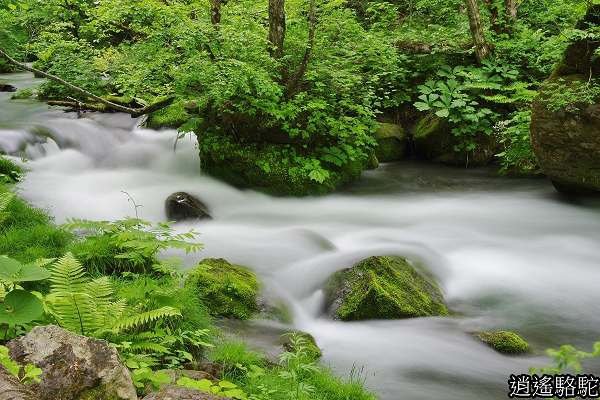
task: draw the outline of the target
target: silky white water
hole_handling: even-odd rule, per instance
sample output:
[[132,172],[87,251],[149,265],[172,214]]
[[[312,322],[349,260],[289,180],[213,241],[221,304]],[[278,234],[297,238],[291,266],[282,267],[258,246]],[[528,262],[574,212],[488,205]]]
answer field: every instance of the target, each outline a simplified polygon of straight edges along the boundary
[[[78,116],[29,101],[9,101],[9,94],[0,93],[0,150],[28,160],[24,164],[29,171],[19,188],[21,195],[35,205],[48,210],[60,224],[68,218],[117,219],[136,215],[129,196],[139,204],[139,217],[154,221],[165,220],[164,199],[173,192],[186,191],[201,198],[210,207],[214,220],[177,224],[177,229],[195,228],[206,248],[199,254],[185,257],[189,267],[203,257],[221,257],[254,268],[271,295],[286,300],[294,312],[294,327],[313,334],[324,353],[323,362],[345,377],[353,368],[361,371],[367,385],[385,400],[447,399],[506,399],[508,375],[546,364],[543,349],[569,342],[589,349],[594,340],[600,340],[600,289],[600,206],[597,202],[577,203],[563,201],[545,180],[502,179],[485,170],[470,171],[410,163],[390,164],[365,173],[361,181],[337,194],[314,198],[275,198],[250,191],[241,191],[201,174],[195,142],[190,136],[179,141],[174,152],[175,131],[136,130],[134,119],[118,114]],[[348,323],[330,321],[323,313],[321,288],[330,274],[369,255],[399,254],[426,266],[439,282],[455,315],[451,317]],[[484,329],[513,329],[529,340],[535,351],[531,356],[507,358],[473,339],[470,332]],[[3,76],[22,88],[35,82],[28,74]]]

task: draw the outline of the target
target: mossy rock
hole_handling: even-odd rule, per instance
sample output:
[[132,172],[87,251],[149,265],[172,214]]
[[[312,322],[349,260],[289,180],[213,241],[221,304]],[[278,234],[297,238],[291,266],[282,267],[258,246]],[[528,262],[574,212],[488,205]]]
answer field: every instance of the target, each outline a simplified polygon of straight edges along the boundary
[[390,319],[448,315],[448,310],[439,287],[430,279],[418,271],[402,257],[374,256],[363,260],[353,267],[335,273],[329,280],[325,289],[327,302],[331,316],[335,319],[347,321],[373,319]]
[[30,88],[23,88],[25,89],[20,89],[11,96],[12,101],[13,100],[19,100],[30,99],[36,96],[37,96],[37,92],[34,89]]
[[239,188],[248,188],[279,196],[296,196],[319,195],[330,193],[341,186],[359,178],[367,163],[367,159],[350,161],[341,167],[333,165],[325,165],[328,174],[321,183],[313,180],[302,161],[310,161],[310,156],[305,156],[292,145],[288,144],[259,143],[236,140],[227,135],[220,135],[215,132],[203,131],[197,135],[199,147],[202,171]]
[[[543,173],[548,176],[558,191],[569,194],[600,194],[600,99],[594,99],[588,104],[578,104],[574,109],[552,110],[547,106],[552,102],[552,92],[545,93],[549,85],[559,85],[559,93],[574,92],[573,99],[576,103],[584,98],[577,88],[597,80],[600,76],[600,59],[596,56],[600,43],[583,35],[568,46],[560,62],[549,79],[542,85],[540,94],[532,106],[531,131],[532,147]],[[577,24],[579,30],[596,29],[600,26],[600,5],[592,5],[583,19]]]
[[229,263],[226,259],[207,258],[203,260],[188,274],[185,284],[192,285],[211,315],[218,317],[233,318],[245,320],[250,318],[253,314],[259,310],[258,299],[260,285],[255,274],[246,267]]
[[387,162],[398,161],[404,159],[407,153],[407,149],[408,137],[401,125],[389,123],[380,123],[379,127],[375,133],[375,138],[378,145],[375,151],[376,158],[381,162]]
[[293,331],[282,336],[283,340],[282,346],[285,351],[293,353],[300,351],[306,356],[306,359],[312,361],[317,360],[322,357],[322,351],[318,346],[314,337],[308,333],[300,331]]
[[149,115],[149,116],[145,126],[151,129],[157,129],[170,128],[175,129],[180,127],[188,121],[191,117],[187,112],[184,106],[184,102],[180,101],[172,104]]
[[498,144],[493,135],[487,135],[483,134],[473,138],[477,148],[471,152],[459,151],[455,151],[455,147],[460,144],[458,139],[453,135],[448,121],[433,114],[428,114],[417,121],[413,129],[412,134],[415,154],[420,158],[431,161],[450,165],[463,166],[479,166],[486,165],[493,161],[494,157],[499,151]]
[[511,331],[485,331],[474,334],[477,338],[498,352],[505,354],[521,354],[529,352],[529,344],[520,336],[516,333]]

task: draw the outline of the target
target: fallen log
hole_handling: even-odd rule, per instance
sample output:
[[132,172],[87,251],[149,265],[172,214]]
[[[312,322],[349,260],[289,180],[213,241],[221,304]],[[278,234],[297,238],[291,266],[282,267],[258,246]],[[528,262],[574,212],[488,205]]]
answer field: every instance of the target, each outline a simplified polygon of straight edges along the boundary
[[[154,103],[144,107],[138,108],[133,108],[118,104],[103,98],[77,86],[70,83],[55,75],[48,73],[27,65],[16,60],[7,54],[4,50],[0,48],[0,54],[6,61],[20,69],[28,71],[40,76],[58,83],[85,97],[93,100],[98,103],[105,105],[107,109],[127,113],[133,117],[137,117],[148,114],[168,106],[174,101],[175,97],[173,96],[166,97],[157,101]],[[88,103],[82,102],[80,104],[86,104]]]

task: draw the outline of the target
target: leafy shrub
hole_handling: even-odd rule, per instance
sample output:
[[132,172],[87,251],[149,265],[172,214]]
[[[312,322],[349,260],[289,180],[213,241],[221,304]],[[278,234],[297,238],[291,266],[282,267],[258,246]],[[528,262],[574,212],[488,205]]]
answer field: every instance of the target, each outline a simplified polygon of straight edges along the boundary
[[531,145],[530,136],[531,111],[521,111],[513,114],[512,118],[506,121],[499,122],[496,126],[496,133],[498,136],[498,141],[505,149],[497,155],[500,160],[502,173],[513,174],[534,174],[539,173],[539,166]]
[[158,255],[166,249],[181,249],[187,253],[199,251],[203,245],[192,241],[196,235],[193,231],[177,234],[168,223],[160,223],[155,225],[139,219],[132,218],[114,222],[100,221],[71,220],[63,226],[68,230],[81,232],[88,236],[84,240],[76,243],[71,248],[72,252],[96,273],[103,274],[113,274],[123,272],[144,272],[149,273],[153,271],[153,266],[159,264]]
[[0,183],[14,183],[19,181],[23,172],[22,168],[12,162],[4,157],[0,156]]

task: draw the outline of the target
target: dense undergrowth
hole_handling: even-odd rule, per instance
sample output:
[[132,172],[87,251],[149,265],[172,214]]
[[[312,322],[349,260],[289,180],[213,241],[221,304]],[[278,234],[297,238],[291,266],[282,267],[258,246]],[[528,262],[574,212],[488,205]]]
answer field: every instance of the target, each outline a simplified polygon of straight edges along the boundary
[[[215,393],[232,399],[267,400],[275,399],[370,400],[375,398],[364,389],[360,376],[354,373],[348,381],[337,378],[326,368],[318,364],[311,344],[302,336],[291,335],[291,348],[281,354],[279,362],[268,361],[264,355],[248,349],[244,343],[226,339],[214,323],[214,315],[248,319],[258,310],[251,302],[258,294],[257,279],[242,267],[227,265],[225,260],[205,260],[189,273],[182,273],[178,260],[157,257],[162,250],[175,248],[195,254],[201,247],[194,232],[175,233],[168,224],[152,225],[136,219],[113,222],[74,221],[58,227],[44,211],[31,207],[14,193],[14,180],[5,179],[0,185],[0,302],[3,306],[0,312],[0,364],[19,375],[19,369],[1,345],[39,325],[55,324],[78,334],[107,340],[117,348],[124,363],[130,370],[140,395],[171,382],[165,369],[201,369],[206,362],[216,363],[222,372],[213,381],[182,378],[177,381],[178,385]],[[19,177],[22,169],[0,156],[3,175]],[[42,371],[31,366],[27,376],[21,376],[23,382],[35,382]]]
[[[497,162],[505,173],[538,173],[538,166],[528,141],[529,107],[542,81],[549,76],[568,43],[586,32],[573,28],[589,2],[583,0],[519,2],[514,19],[506,15],[503,1],[489,0],[480,4],[484,35],[491,51],[484,63],[476,60],[463,0],[323,1],[287,0],[285,7],[285,38],[280,52],[267,38],[271,20],[265,3],[252,0],[219,3],[218,22],[210,11],[216,2],[192,0],[102,0],[4,0],[0,5],[0,46],[13,55],[99,95],[115,95],[147,102],[164,95],[176,95],[175,104],[150,116],[150,127],[170,126],[197,133],[203,168],[208,172],[240,186],[249,186],[280,194],[325,193],[359,176],[373,153],[377,120],[399,123],[410,131],[421,118],[433,113],[446,122],[444,150],[456,153],[441,159],[463,165]],[[63,99],[74,94],[56,83],[45,82],[39,90],[40,97]],[[0,70],[7,70],[7,64],[0,59]]]

